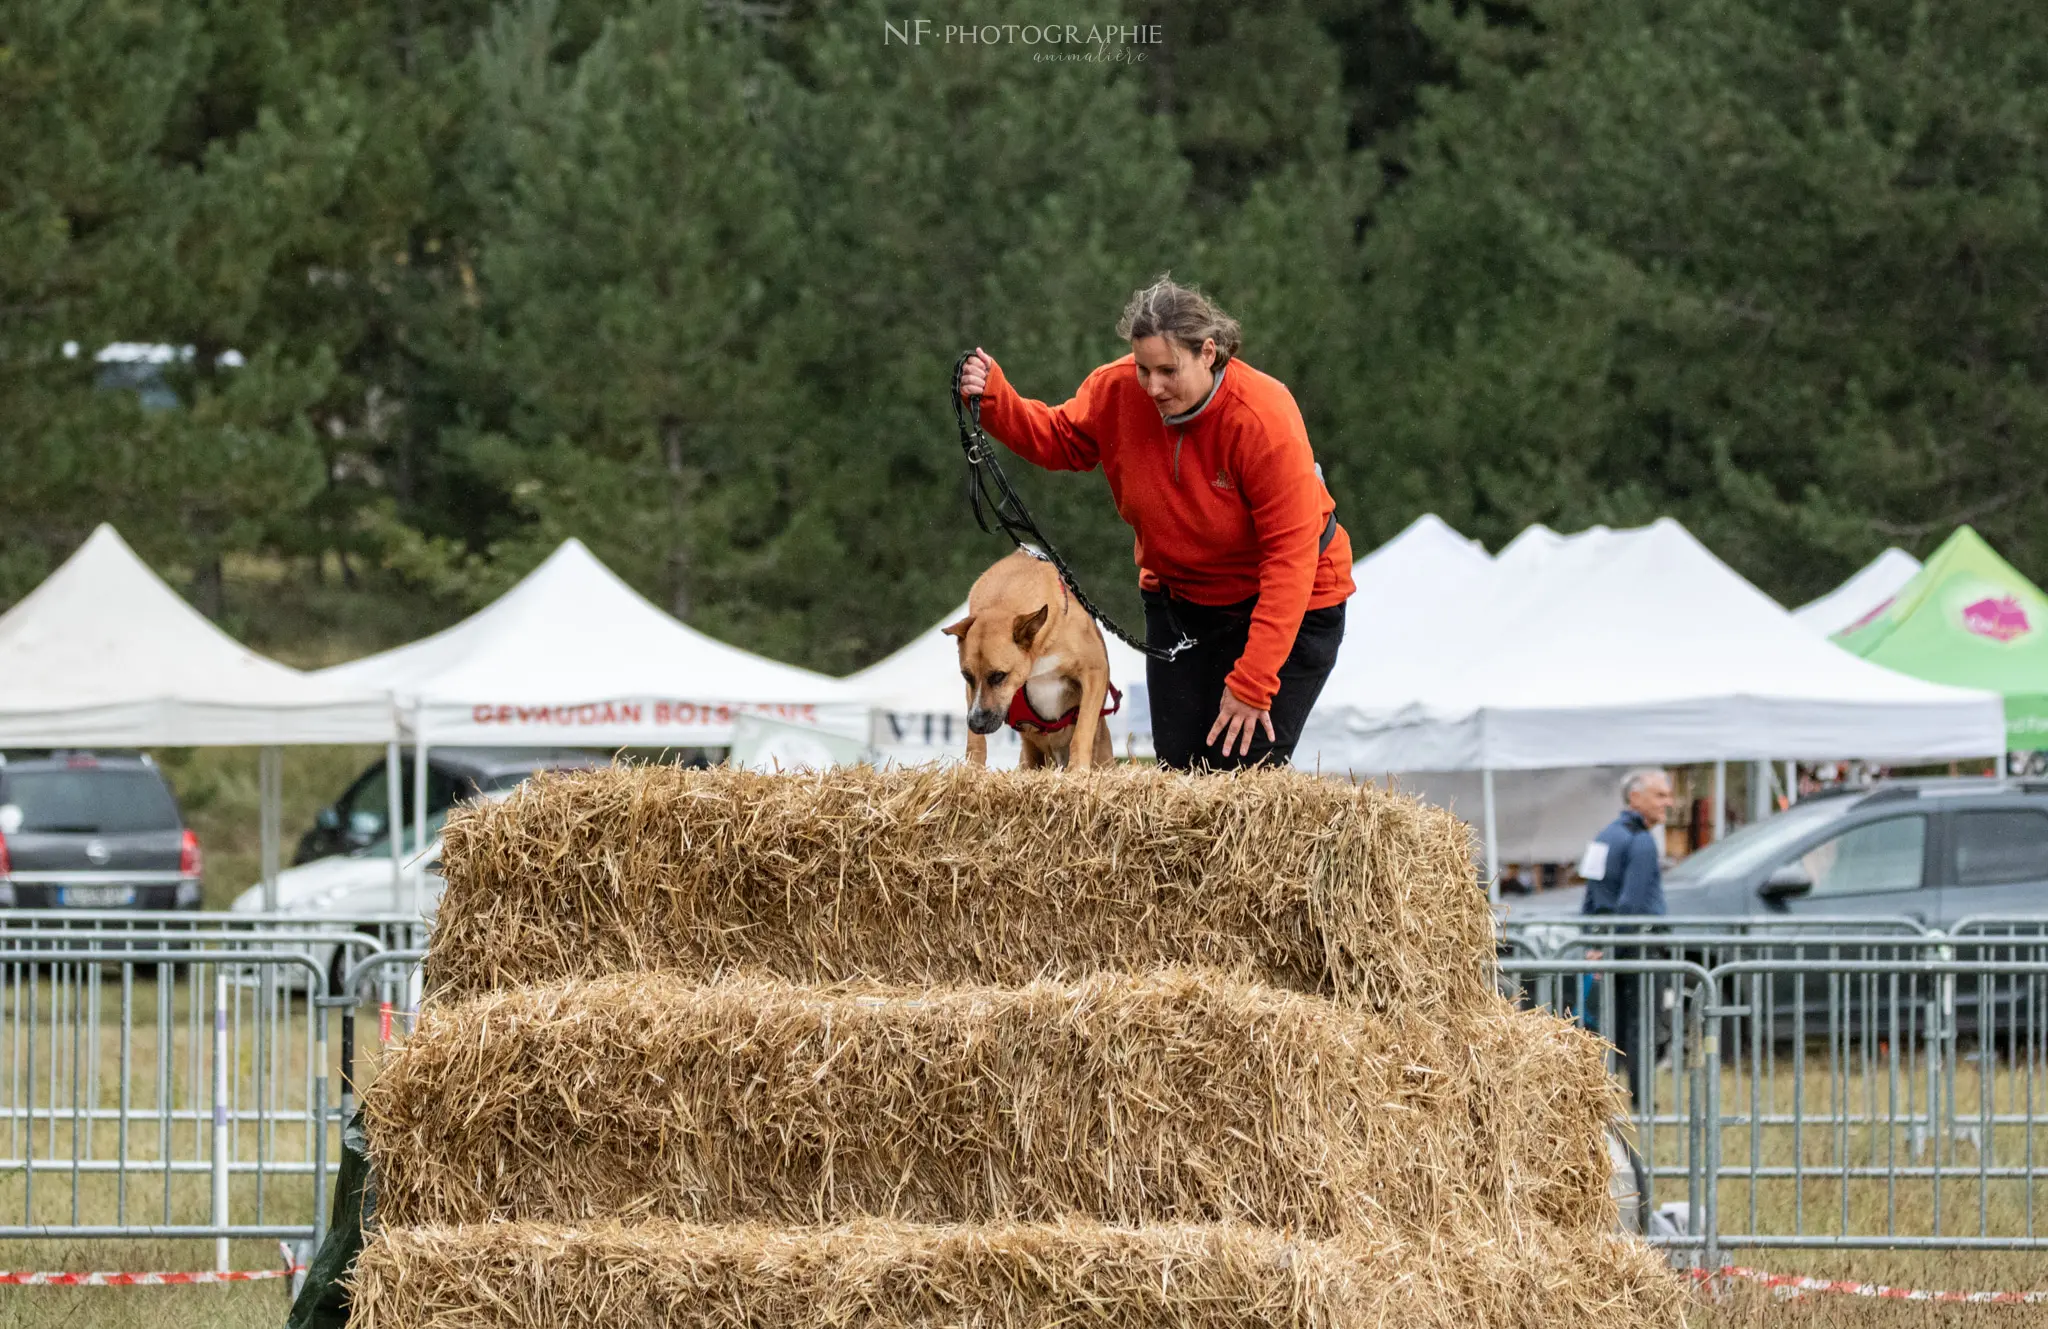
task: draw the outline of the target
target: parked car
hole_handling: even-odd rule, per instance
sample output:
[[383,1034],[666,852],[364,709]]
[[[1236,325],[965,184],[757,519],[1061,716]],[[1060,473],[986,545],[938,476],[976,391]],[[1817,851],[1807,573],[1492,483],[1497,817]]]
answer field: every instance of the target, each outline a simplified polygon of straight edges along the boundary
[[[1798,922],[1802,917],[1839,919],[1814,929],[1831,935],[1855,932],[1857,919],[1903,919],[1945,932],[1972,915],[2045,920],[2016,928],[2019,933],[2048,931],[2048,782],[1987,778],[1896,780],[1870,788],[1822,794],[1731,834],[1677,864],[1664,875],[1668,914],[1677,916]],[[1773,980],[1768,1008],[1776,1034],[1794,1029],[1802,1011],[1808,1030],[1822,1026],[1833,1003],[1853,1012],[1903,1003],[1905,1020],[1927,1018],[1923,1007],[1934,989],[1909,982],[1898,988],[1862,981],[1800,980],[1788,973]],[[1504,915],[1545,947],[1566,945],[1578,920],[1583,887],[1515,901]],[[1959,1028],[1974,1028],[1983,1000],[2011,1001],[2016,979],[1994,976],[1958,983],[1950,998]],[[1875,938],[1848,958],[1878,959],[1887,952]],[[1727,1005],[1741,1006],[1748,987],[1726,993]],[[1978,953],[1959,947],[1956,957],[1968,961]],[[1679,936],[1676,954],[1688,955]]]
[[[347,850],[298,863],[278,875],[277,913],[305,918],[309,930],[355,929],[373,935],[380,931],[374,918],[432,921],[445,884],[440,872],[441,830],[454,806],[477,799],[498,800],[508,797],[521,782],[538,771],[594,768],[608,763],[583,751],[556,749],[450,749],[430,751],[428,845],[423,855],[413,847],[414,833],[408,820],[401,835],[399,880],[394,888],[391,838],[381,832],[386,815],[379,815],[379,834]],[[384,814],[384,765],[380,763],[363,773],[336,807],[349,808],[374,800],[379,814]],[[329,975],[330,990],[338,993],[348,958],[336,943],[316,943],[312,953]],[[241,893],[230,906],[237,913],[262,913],[265,895],[260,882]],[[419,911],[415,915],[411,868],[419,860],[421,869]],[[436,808],[433,795],[437,778],[445,795]],[[362,808],[366,820],[353,824],[359,830],[367,825],[367,807]]]
[[177,802],[161,772],[147,755],[57,751],[0,756],[0,903],[21,908],[133,909],[196,910],[200,907],[203,863],[198,836],[184,824]]
[[[439,870],[442,848],[440,833],[452,806],[430,816],[427,825],[429,842],[423,857],[412,850],[412,829],[408,824],[395,886],[388,836],[347,854],[332,855],[284,870],[279,875],[277,913],[306,919],[309,931],[355,930],[390,940],[371,918],[432,921],[446,883]],[[333,942],[320,942],[309,952],[328,974],[329,991],[338,994],[351,956]],[[263,888],[260,882],[241,893],[231,904],[233,912],[255,914],[264,910]],[[419,912],[414,914],[412,865],[420,857]],[[494,801],[510,797],[511,787],[473,796]]]
[[[1831,916],[1902,917],[1943,930],[1969,915],[2048,915],[2048,782],[1979,778],[1895,780],[1871,788],[1819,795],[1726,836],[1673,866],[1663,877],[1669,914],[1699,916]],[[1505,911],[1512,922],[1568,920],[1580,914],[1582,886],[1515,900]]]
[[[578,749],[429,748],[427,764],[427,810],[430,816],[443,814],[458,801],[475,795],[511,788],[538,770],[583,769],[607,764],[607,759]],[[386,762],[380,760],[367,767],[334,803],[317,814],[314,826],[303,835],[292,858],[295,866],[334,855],[355,853],[381,841],[386,834],[389,809]],[[413,756],[407,751],[401,762],[403,818],[409,823],[413,808]]]

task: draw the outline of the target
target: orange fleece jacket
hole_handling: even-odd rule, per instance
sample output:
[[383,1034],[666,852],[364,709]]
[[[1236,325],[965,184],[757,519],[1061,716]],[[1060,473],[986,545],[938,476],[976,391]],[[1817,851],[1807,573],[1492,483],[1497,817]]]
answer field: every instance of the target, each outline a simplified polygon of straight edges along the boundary
[[1291,394],[1281,382],[1234,358],[1206,406],[1182,425],[1169,427],[1138,382],[1133,356],[1127,355],[1092,372],[1069,401],[1057,407],[1021,397],[992,360],[981,416],[988,431],[1017,455],[1045,469],[1086,471],[1102,466],[1119,513],[1136,533],[1134,556],[1144,585],[1201,605],[1221,606],[1258,596],[1246,645],[1225,683],[1247,705],[1269,709],[1305,611],[1341,603],[1353,593],[1351,545],[1341,524],[1320,556],[1316,546],[1335,504],[1317,473],[1303,419]]

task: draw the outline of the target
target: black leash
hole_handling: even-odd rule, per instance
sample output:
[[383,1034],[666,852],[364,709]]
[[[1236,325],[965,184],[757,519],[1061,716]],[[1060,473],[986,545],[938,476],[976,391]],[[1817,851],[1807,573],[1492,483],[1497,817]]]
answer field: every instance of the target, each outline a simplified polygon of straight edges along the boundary
[[1051,563],[1070,593],[1089,616],[1129,646],[1151,658],[1170,661],[1197,643],[1183,631],[1178,642],[1167,648],[1154,647],[1130,634],[1101,612],[1083,592],[1074,573],[1036,523],[997,462],[994,446],[980,427],[981,396],[965,399],[960,391],[965,365],[973,352],[967,352],[957,360],[952,377],[952,397],[967,465],[967,493],[977,524],[986,533],[1007,535],[1020,550]]

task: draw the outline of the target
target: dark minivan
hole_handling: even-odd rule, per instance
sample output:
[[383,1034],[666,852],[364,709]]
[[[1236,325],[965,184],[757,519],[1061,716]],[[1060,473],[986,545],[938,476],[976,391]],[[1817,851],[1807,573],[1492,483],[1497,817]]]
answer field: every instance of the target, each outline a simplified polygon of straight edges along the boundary
[[158,768],[146,755],[61,752],[0,756],[0,903],[25,908],[138,909],[199,909],[201,900],[202,855],[196,834],[184,825],[177,802]]

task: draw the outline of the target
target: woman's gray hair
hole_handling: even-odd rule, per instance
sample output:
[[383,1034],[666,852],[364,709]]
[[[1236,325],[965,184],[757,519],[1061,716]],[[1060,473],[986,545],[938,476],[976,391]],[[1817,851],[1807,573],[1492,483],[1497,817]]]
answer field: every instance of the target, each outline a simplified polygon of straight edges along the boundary
[[1619,789],[1622,802],[1627,804],[1632,795],[1646,781],[1651,778],[1660,778],[1669,779],[1668,771],[1660,767],[1639,767],[1628,772],[1620,783]]
[[1117,336],[1127,341],[1159,336],[1170,338],[1198,355],[1205,341],[1214,340],[1216,353],[1212,369],[1219,370],[1235,356],[1241,345],[1241,326],[1199,290],[1175,283],[1167,273],[1152,284],[1133,293],[1117,326]]

